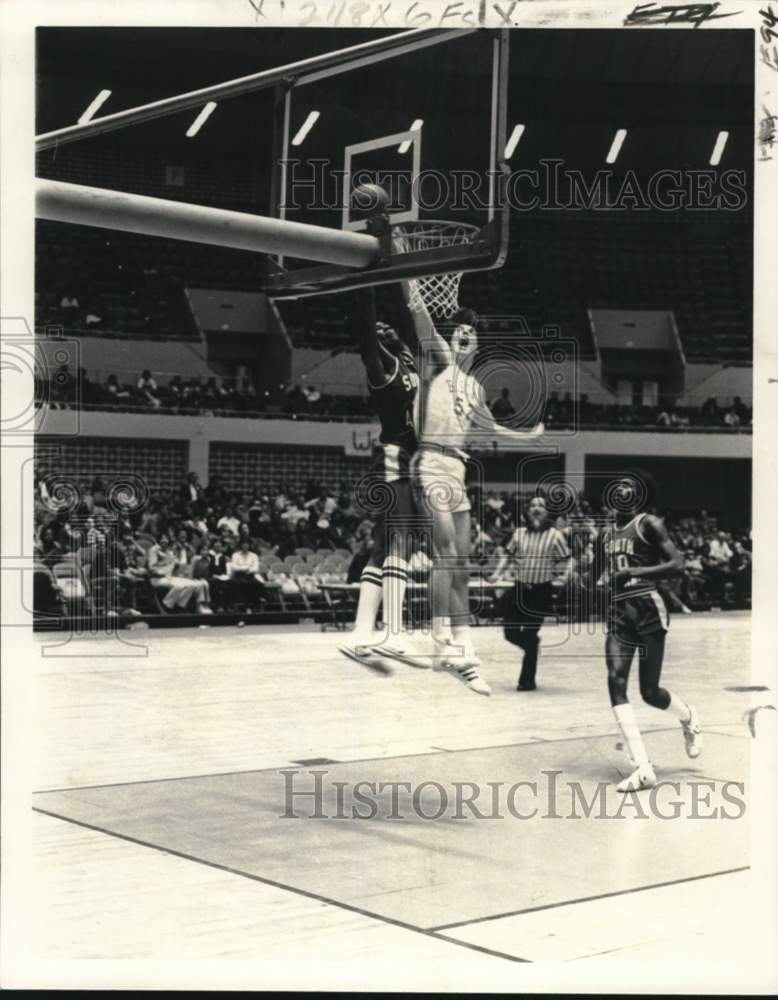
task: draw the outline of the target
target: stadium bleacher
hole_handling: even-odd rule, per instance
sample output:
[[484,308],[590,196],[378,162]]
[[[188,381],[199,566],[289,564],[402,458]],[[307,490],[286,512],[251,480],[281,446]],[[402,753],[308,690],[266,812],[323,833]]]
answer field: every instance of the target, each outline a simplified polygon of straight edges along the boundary
[[[481,313],[523,316],[533,333],[545,324],[559,325],[564,336],[576,338],[583,360],[595,354],[586,311],[591,308],[672,309],[688,362],[751,362],[750,313],[751,272],[741,220],[702,213],[691,224],[656,213],[636,219],[629,213],[566,212],[543,212],[515,215],[513,247],[504,269],[464,276],[460,298]],[[70,332],[95,335],[194,340],[199,337],[184,298],[185,286],[257,291],[260,282],[258,258],[249,253],[40,221],[38,229],[36,325],[62,324]],[[280,303],[280,311],[295,346],[343,347],[350,343],[340,304],[334,295]],[[391,318],[391,303],[379,292],[379,308]],[[79,309],[62,309],[60,302],[75,295]]]

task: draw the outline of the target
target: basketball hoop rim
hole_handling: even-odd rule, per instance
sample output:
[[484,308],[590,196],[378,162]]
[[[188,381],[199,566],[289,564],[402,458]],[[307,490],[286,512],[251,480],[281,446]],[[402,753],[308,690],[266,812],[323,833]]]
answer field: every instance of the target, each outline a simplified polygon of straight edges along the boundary
[[470,243],[472,239],[481,229],[480,225],[455,220],[433,219],[420,219],[418,220],[405,221],[392,225],[392,235],[399,237],[409,237],[424,236],[431,237],[444,235],[447,229],[458,229],[462,231],[461,243]]

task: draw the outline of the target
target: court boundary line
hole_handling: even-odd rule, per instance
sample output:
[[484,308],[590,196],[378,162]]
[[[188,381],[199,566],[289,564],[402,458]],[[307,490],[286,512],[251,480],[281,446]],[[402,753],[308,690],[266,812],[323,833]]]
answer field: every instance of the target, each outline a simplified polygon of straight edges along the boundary
[[[549,745],[565,742],[594,740],[621,736],[618,731],[599,734],[561,737],[550,739],[532,736],[531,741],[450,749],[441,748],[436,750],[432,747],[429,751],[380,757],[357,758],[337,761],[338,766],[351,764],[436,756],[442,753],[463,753],[494,750],[515,747]],[[266,773],[296,766],[293,762],[289,761],[282,764],[261,768],[252,768],[233,771],[139,779],[122,782],[110,782],[84,786],[73,786],[32,790],[32,796],[40,795],[124,787],[130,787],[136,785],[170,782]],[[641,731],[644,735],[677,731],[677,726],[666,726],[654,728],[646,728]],[[712,732],[714,736],[734,736],[735,734]],[[746,736],[736,738],[747,740]],[[705,728],[704,733],[711,731]]]
[[531,960],[476,944],[459,940],[444,933],[379,914],[343,901],[339,901],[323,895],[223,864],[194,856],[173,848],[165,847],[80,820],[74,819],[33,805],[31,811],[126,842],[211,868],[219,871],[285,891],[349,912],[434,939],[455,945],[490,956],[521,964],[533,964]]
[[434,932],[438,932],[527,914],[610,898],[716,877],[743,872],[751,869],[750,864],[740,867],[692,876],[641,886],[552,903],[491,915],[475,918],[471,920],[454,922],[428,928]]

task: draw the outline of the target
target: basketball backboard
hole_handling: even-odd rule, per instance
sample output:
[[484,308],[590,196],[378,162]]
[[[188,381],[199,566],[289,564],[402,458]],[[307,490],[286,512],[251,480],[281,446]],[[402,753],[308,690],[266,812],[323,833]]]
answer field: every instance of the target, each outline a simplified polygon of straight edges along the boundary
[[[435,33],[435,37],[413,39],[391,51],[381,62],[364,65],[358,58],[283,82],[276,89],[271,212],[278,219],[379,236],[380,250],[374,262],[359,268],[312,262],[289,257],[267,257],[265,291],[274,298],[296,297],[390,282],[435,273],[478,270],[501,266],[508,249],[508,211],[504,194],[509,32],[474,29]],[[471,242],[447,241],[444,246],[402,244],[392,238],[425,220],[449,221],[473,231]],[[353,206],[353,190],[363,183],[377,183],[388,193],[387,229]]]

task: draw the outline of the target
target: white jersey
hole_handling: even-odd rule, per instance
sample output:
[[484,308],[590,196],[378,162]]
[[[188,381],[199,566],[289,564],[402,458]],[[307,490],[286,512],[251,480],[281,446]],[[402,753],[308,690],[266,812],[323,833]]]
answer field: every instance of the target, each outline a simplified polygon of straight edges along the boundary
[[453,362],[432,378],[420,393],[418,423],[420,444],[440,445],[461,452],[463,459],[467,458],[465,448],[467,439],[476,421],[478,413],[482,412],[485,404],[484,393],[480,383],[472,376],[465,373]]

